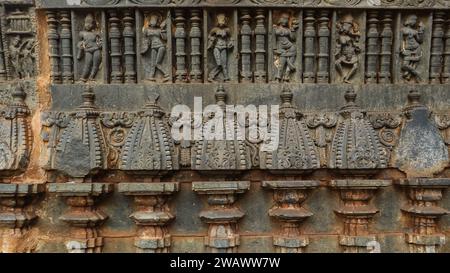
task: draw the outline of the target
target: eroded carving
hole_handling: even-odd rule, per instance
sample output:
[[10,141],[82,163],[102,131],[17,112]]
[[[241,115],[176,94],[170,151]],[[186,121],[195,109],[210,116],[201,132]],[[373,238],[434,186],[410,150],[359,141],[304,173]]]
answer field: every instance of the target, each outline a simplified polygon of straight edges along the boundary
[[421,60],[423,56],[422,48],[422,44],[424,41],[424,36],[425,28],[422,22],[419,21],[417,15],[412,14],[406,17],[404,24],[404,26],[401,30],[402,38],[401,55],[403,60],[401,68],[403,72],[402,76],[406,82],[412,80],[416,82],[422,82],[418,69],[418,65]]
[[297,47],[296,45],[297,31],[299,27],[299,23],[297,19],[291,17],[291,15],[287,13],[282,13],[276,25],[273,26],[276,43],[275,54],[275,58],[274,62],[277,69],[275,80],[279,82],[290,82],[291,74],[296,71],[297,68],[295,62],[297,55]]
[[102,53],[103,42],[100,33],[98,29],[98,24],[93,14],[86,14],[84,21],[84,30],[79,32],[79,41],[77,45],[78,49],[77,58],[79,60],[83,60],[84,62],[83,68],[80,79],[83,82],[94,81],[99,70],[100,65],[102,60],[101,51]]
[[216,15],[216,26],[209,32],[208,39],[208,50],[211,50],[213,54],[215,65],[208,75],[208,81],[213,82],[219,74],[222,73],[223,81],[226,82],[230,80],[228,63],[229,59],[229,53],[234,47],[234,42],[231,36],[231,30],[228,26],[228,18],[225,13],[220,13]]
[[[344,83],[351,83],[351,80],[359,68],[360,61],[359,60],[359,55],[361,52],[361,48],[359,44],[361,35],[360,33],[359,26],[351,14],[347,14],[340,19],[336,27],[338,34],[336,42],[336,63],[335,61],[336,68],[341,77]],[[347,72],[344,71],[344,66],[349,67],[349,71]]]

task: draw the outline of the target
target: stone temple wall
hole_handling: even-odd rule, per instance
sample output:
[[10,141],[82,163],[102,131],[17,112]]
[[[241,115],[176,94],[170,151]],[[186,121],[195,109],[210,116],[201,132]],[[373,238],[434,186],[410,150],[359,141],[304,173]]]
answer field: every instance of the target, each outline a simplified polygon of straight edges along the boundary
[[[450,252],[449,194],[445,192],[450,185],[449,151],[450,132],[450,1],[444,0],[106,0],[1,0],[0,9],[0,252],[401,252]],[[195,109],[215,103],[221,109],[228,105],[278,105],[278,142],[273,150],[262,149],[272,134],[260,132],[255,139],[244,134],[251,126],[234,114],[230,120],[214,115],[189,114],[179,130],[203,131],[213,119],[224,125],[224,132],[243,136],[230,140],[196,138],[177,140],[171,133],[185,115],[175,115],[171,108],[180,105]],[[202,104],[195,103],[194,97],[202,97]]]

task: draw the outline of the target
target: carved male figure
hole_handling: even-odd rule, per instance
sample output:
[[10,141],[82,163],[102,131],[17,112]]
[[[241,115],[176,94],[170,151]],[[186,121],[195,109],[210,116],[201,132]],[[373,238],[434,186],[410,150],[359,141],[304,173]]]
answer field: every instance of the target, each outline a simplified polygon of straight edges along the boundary
[[208,77],[208,81],[214,81],[221,71],[222,72],[224,81],[230,81],[228,70],[228,51],[234,47],[233,39],[231,37],[231,33],[230,29],[227,25],[227,21],[228,19],[225,14],[221,13],[216,16],[217,18],[217,26],[212,29],[209,34],[208,39],[208,49],[213,51],[214,59],[216,65],[210,72]]
[[[356,23],[351,15],[346,15],[337,25],[338,36],[336,46],[336,60],[335,64],[338,72],[342,77],[343,82],[350,83],[351,78],[353,77],[359,67],[359,60],[358,55],[361,51],[359,43],[360,34],[358,24]],[[343,66],[347,66],[351,68],[344,76]]]
[[84,30],[79,32],[79,36],[80,40],[78,44],[78,50],[77,59],[80,60],[84,58],[84,65],[83,70],[81,76],[81,81],[85,82],[89,80],[94,80],[99,68],[101,62],[101,58],[102,42],[100,34],[96,29],[96,22],[92,14],[88,14],[85,18],[84,26]]
[[162,65],[163,59],[165,55],[166,49],[167,33],[165,20],[161,22],[161,15],[154,13],[150,15],[149,20],[148,26],[143,29],[143,46],[141,52],[142,56],[143,55],[150,51],[150,76],[149,80],[156,81],[156,74],[157,70],[162,73],[165,81],[170,80],[170,75],[163,69]]
[[401,53],[403,57],[403,62],[401,68],[403,72],[403,78],[408,81],[414,78],[416,82],[420,82],[421,80],[420,76],[417,70],[417,66],[420,61],[422,57],[422,52],[421,45],[424,39],[424,26],[422,22],[418,22],[418,19],[416,15],[409,15],[404,22],[404,26],[401,31],[403,38]]
[[289,23],[290,15],[286,13],[283,13],[280,18],[277,25],[274,26],[274,30],[276,41],[275,55],[278,56],[278,69],[276,77],[275,75],[275,80],[280,82],[283,81],[289,81],[291,73],[296,70],[295,62],[297,53],[297,48],[295,44],[296,38],[296,32],[299,26],[298,21],[294,19],[290,28]]

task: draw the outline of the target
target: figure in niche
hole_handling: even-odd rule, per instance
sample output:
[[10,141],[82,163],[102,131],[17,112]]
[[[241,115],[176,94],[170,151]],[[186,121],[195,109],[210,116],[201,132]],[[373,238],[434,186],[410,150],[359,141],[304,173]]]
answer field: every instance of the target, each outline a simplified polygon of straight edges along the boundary
[[78,44],[78,50],[77,59],[80,60],[84,58],[84,65],[83,70],[81,76],[81,81],[85,82],[89,80],[94,80],[99,68],[101,61],[102,40],[101,39],[100,33],[96,30],[97,24],[92,14],[88,14],[85,18],[84,25],[84,30],[79,32],[79,36],[80,40]]
[[217,20],[217,26],[212,29],[209,34],[208,39],[208,50],[212,50],[216,66],[213,68],[209,74],[208,79],[210,82],[214,81],[221,71],[223,75],[223,81],[230,81],[228,70],[228,51],[234,47],[233,39],[231,37],[231,33],[230,29],[227,25],[228,19],[225,14],[221,13],[216,16]]
[[[336,60],[335,64],[338,72],[341,76],[344,83],[350,83],[351,79],[359,68],[359,60],[358,55],[361,51],[360,44],[359,46],[360,33],[358,24],[356,23],[351,15],[348,15],[343,17],[343,18],[337,25],[338,36],[336,46]],[[351,68],[344,76],[343,66],[347,66]]]
[[150,63],[149,80],[156,81],[156,76],[157,70],[163,74],[164,82],[170,81],[170,75],[163,69],[162,64],[166,51],[167,32],[166,27],[166,20],[163,21],[159,14],[154,13],[149,15],[149,19],[148,26],[144,27],[143,32],[143,44],[141,52],[142,56],[146,54],[150,51]]
[[37,44],[34,40],[27,40],[24,48],[21,53],[22,59],[22,64],[21,64],[23,72],[23,76],[28,78],[33,76],[35,73],[35,48]]
[[9,54],[10,64],[12,68],[12,71],[15,77],[20,78],[22,78],[23,71],[22,68],[22,55],[21,53],[23,48],[26,44],[26,42],[22,42],[20,36],[13,36],[11,40],[9,47]]
[[274,26],[274,31],[276,39],[276,48],[274,51],[276,58],[275,66],[277,67],[277,73],[275,77],[275,81],[279,82],[283,81],[288,82],[292,73],[296,70],[295,62],[297,54],[297,48],[295,44],[296,38],[296,33],[299,27],[299,22],[293,19],[291,27],[289,27],[290,15],[284,12],[279,19],[278,24]]
[[424,35],[424,26],[422,22],[418,22],[418,19],[416,15],[409,15],[404,22],[404,26],[401,31],[403,38],[401,53],[403,57],[402,69],[403,73],[403,78],[408,81],[414,78],[416,82],[420,82],[421,80],[419,73],[417,70],[417,66],[420,61],[422,57],[422,53],[421,44],[423,43]]

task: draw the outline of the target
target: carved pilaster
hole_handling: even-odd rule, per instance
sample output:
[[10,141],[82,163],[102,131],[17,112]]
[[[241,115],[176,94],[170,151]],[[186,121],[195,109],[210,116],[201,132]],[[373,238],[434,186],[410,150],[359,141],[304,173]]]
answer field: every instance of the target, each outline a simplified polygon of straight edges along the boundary
[[186,43],[186,38],[185,23],[184,10],[175,10],[175,32],[174,36],[175,40],[175,49],[176,63],[175,82],[183,82],[187,81],[186,57],[186,51],[185,53]]
[[200,14],[201,16],[200,10],[193,9],[191,12],[191,28],[189,36],[190,38],[190,45],[191,49],[190,56],[190,82],[202,82],[202,64],[201,60],[202,52],[201,44],[202,32],[200,27],[201,19]]
[[171,220],[175,218],[170,211],[168,200],[171,195],[178,191],[179,187],[178,183],[123,183],[119,184],[119,191],[125,195],[134,197],[134,202],[136,206],[136,210],[129,217],[135,222],[138,227],[138,231],[135,240],[136,252],[143,253],[166,253],[170,251],[171,237],[168,231],[167,226]]
[[241,57],[241,61],[240,74],[242,82],[252,82],[253,75],[252,74],[252,62],[251,58],[252,52],[252,43],[251,39],[252,35],[252,30],[250,24],[251,17],[248,10],[242,10],[240,35],[241,41],[241,47],[240,51]]
[[[0,39],[0,81],[6,81],[7,79],[7,75],[6,64],[5,59],[6,61],[5,54],[5,48],[4,39]],[[2,33],[1,25],[0,23],[0,33]],[[0,37],[2,36],[1,34]]]
[[450,81],[450,26],[450,16],[449,16],[446,21],[446,25],[447,27],[444,36],[444,41],[445,45],[444,52],[443,71],[442,76],[442,83],[449,83]]
[[378,21],[379,23],[378,16],[378,11],[370,11],[368,14],[367,44],[366,61],[366,75],[365,75],[367,83],[377,83],[378,62],[379,52],[379,44]]
[[56,16],[56,12],[52,11],[47,11],[46,14],[47,14],[48,34],[49,51],[50,65],[50,78],[53,83],[60,83],[61,81],[60,61],[59,48],[58,22]]
[[407,205],[402,207],[402,211],[406,213],[409,217],[411,225],[410,229],[406,234],[406,241],[410,247],[410,252],[417,253],[431,253],[438,252],[440,246],[444,246],[446,237],[439,229],[438,222],[441,217],[450,212],[439,206],[438,202],[442,200],[444,190],[450,187],[450,179],[446,178],[411,178],[397,181],[397,183],[405,189],[409,200]]
[[99,227],[108,217],[101,211],[96,208],[96,203],[99,199],[113,190],[112,184],[98,183],[53,183],[48,185],[48,192],[64,197],[69,209],[59,217],[60,220],[67,223],[71,229],[70,238],[65,244],[69,253],[101,253],[103,245],[103,239],[99,233]]
[[39,193],[43,192],[44,188],[44,184],[4,184],[0,183],[0,253],[27,252],[32,252],[37,245],[30,244],[22,244],[27,238],[29,228],[37,217],[33,210],[25,209]]
[[255,33],[255,70],[254,74],[255,82],[261,83],[265,83],[267,78],[266,63],[266,35],[267,30],[265,24],[265,11],[259,8],[256,12],[256,26],[254,31]]
[[111,83],[123,83],[122,61],[122,57],[121,35],[122,37],[119,27],[120,20],[119,19],[116,11],[112,9],[109,13],[109,31],[108,35],[110,43],[111,73]]
[[331,33],[329,25],[330,20],[329,17],[329,10],[321,10],[319,14],[318,41],[319,41],[318,50],[319,50],[318,55],[317,81],[317,83],[329,83],[329,70],[330,48],[330,37]]
[[71,22],[71,16],[69,11],[60,11],[61,33],[60,35],[61,39],[61,59],[62,79],[62,83],[73,83],[74,78],[73,69],[72,41]]
[[343,217],[344,226],[343,233],[339,238],[339,244],[343,247],[344,251],[350,253],[369,252],[370,248],[377,240],[376,236],[371,234],[370,227],[370,223],[375,214],[378,213],[378,209],[371,205],[370,201],[373,197],[377,189],[391,185],[391,181],[387,180],[334,180],[330,182],[330,186],[339,190],[340,196],[342,202],[341,206],[334,211],[340,216]]
[[435,12],[433,18],[433,26],[431,47],[430,66],[430,83],[438,84],[441,83],[442,63],[442,58],[444,51],[444,40],[443,42],[444,32],[443,25],[445,21],[445,12]]
[[124,79],[125,83],[136,83],[136,69],[135,62],[136,55],[135,38],[136,34],[134,30],[134,19],[130,10],[125,10],[123,20],[124,27],[123,31],[124,47]]
[[320,183],[319,181],[264,181],[262,184],[263,187],[270,189],[274,191],[274,197],[275,204],[269,211],[269,216],[273,217],[281,222],[281,228],[278,234],[274,235],[273,242],[275,248],[278,253],[301,253],[309,243],[308,237],[302,234],[300,227],[301,223],[306,219],[314,215],[302,205],[307,198],[311,190],[318,187]]
[[392,52],[393,44],[392,12],[388,11],[383,11],[383,15],[382,22],[383,26],[381,34],[380,33],[381,39],[380,66],[379,79],[379,83],[391,83],[392,76],[391,74],[392,58],[393,50]]
[[223,182],[219,181],[213,182],[192,182],[192,189],[199,194],[206,195],[209,207],[200,213],[200,218],[209,225],[208,234],[205,238],[205,244],[209,252],[218,253],[232,253],[236,252],[240,242],[237,230],[237,223],[245,214],[234,204],[237,198],[237,194],[243,193],[250,189],[250,182],[244,181]]
[[305,20],[304,39],[305,39],[304,46],[305,47],[304,52],[304,64],[303,81],[306,83],[315,83],[315,58],[316,58],[315,54],[316,50],[315,45],[316,36],[315,19],[315,10],[305,10],[305,17],[304,22]]

